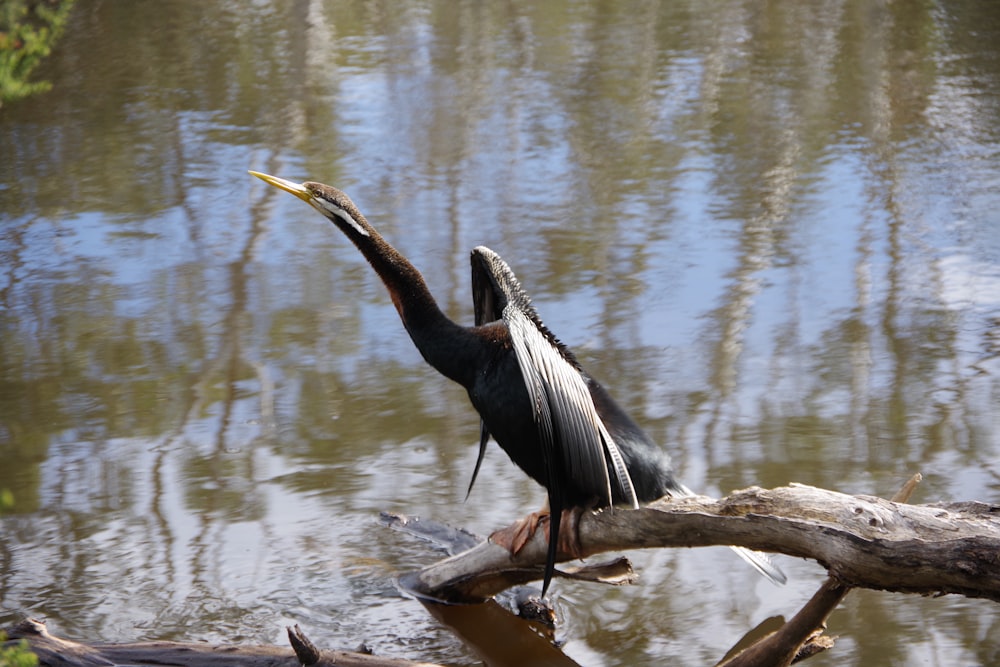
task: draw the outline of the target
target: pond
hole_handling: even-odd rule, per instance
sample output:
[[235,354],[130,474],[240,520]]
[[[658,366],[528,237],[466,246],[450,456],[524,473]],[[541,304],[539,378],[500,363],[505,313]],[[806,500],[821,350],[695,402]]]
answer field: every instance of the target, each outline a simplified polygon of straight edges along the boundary
[[[297,622],[316,644],[456,665],[481,664],[477,654],[396,585],[397,577],[441,557],[431,546],[381,525],[380,511],[417,515],[486,534],[540,507],[545,493],[491,443],[474,491],[464,499],[476,458],[480,423],[463,389],[427,367],[406,334],[383,286],[347,238],[305,204],[247,175],[247,169],[334,185],[348,192],[374,226],[417,266],[451,319],[472,323],[469,250],[489,245],[510,263],[550,328],[670,454],[684,484],[708,495],[798,482],[849,493],[890,496],[916,471],[925,477],[912,501],[1000,500],[1000,7],[976,2],[605,2],[137,1],[96,0],[75,5],[62,38],[36,72],[52,89],[0,107],[0,488],[9,502],[0,515],[0,627],[25,615],[46,618],[53,633],[80,640],[167,640],[284,643],[284,626]],[[825,577],[819,564],[776,556],[790,583],[774,587],[722,548],[631,552],[640,580],[625,589],[557,580],[552,586],[561,652],[582,665],[713,665],[752,626],[800,607]],[[853,591],[829,621],[838,646],[810,665],[996,664],[1000,657],[1000,615],[994,602]]]

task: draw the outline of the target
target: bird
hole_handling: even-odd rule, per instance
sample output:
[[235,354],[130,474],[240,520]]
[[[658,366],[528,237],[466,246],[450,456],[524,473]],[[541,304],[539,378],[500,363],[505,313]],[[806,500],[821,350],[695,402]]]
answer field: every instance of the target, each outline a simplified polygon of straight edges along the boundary
[[[489,439],[495,440],[515,464],[547,490],[549,533],[541,596],[545,597],[555,571],[555,560],[560,549],[578,555],[577,519],[584,510],[625,505],[634,508],[665,496],[680,497],[695,495],[675,478],[669,454],[656,444],[599,383],[583,368],[571,350],[547,328],[509,265],[494,250],[478,245],[471,252],[474,323],[471,327],[454,322],[440,309],[420,271],[376,231],[344,191],[313,181],[298,183],[252,170],[252,175],[307,202],[345,234],[366,259],[386,287],[404,327],[424,360],[441,374],[463,386],[480,417],[480,448],[467,495],[475,483]],[[544,510],[518,523],[512,532],[497,531],[491,538],[516,553],[536,529]],[[739,547],[730,547],[773,583],[784,584],[787,578],[764,554]],[[559,535],[566,517],[566,535]]]

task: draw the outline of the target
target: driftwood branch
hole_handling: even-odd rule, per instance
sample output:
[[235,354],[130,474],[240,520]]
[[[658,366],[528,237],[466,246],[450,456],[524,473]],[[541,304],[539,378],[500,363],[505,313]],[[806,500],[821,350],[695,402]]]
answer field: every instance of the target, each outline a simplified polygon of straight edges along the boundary
[[[771,490],[752,487],[718,500],[701,497],[662,500],[637,510],[605,510],[586,514],[578,524],[584,556],[637,548],[735,545],[815,560],[827,569],[831,577],[844,586],[923,594],[958,594],[1000,601],[1000,506],[973,502],[926,505],[908,505],[870,496],[851,496],[800,484]],[[546,531],[540,529],[516,557],[488,541],[403,578],[402,584],[419,595],[450,601],[484,600],[509,587],[540,578],[545,559]]]

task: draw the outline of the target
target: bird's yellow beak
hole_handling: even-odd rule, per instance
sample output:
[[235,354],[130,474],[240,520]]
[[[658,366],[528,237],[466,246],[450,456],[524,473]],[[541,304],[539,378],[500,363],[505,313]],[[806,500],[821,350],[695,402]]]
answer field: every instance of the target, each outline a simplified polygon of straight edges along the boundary
[[249,169],[248,173],[261,179],[267,183],[292,194],[307,202],[311,202],[314,196],[301,184],[296,183],[274,176],[250,170]]

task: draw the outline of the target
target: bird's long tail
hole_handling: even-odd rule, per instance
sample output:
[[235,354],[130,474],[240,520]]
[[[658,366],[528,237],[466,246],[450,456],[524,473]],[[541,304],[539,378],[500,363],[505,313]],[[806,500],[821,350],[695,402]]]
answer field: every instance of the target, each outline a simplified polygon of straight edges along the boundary
[[[787,578],[780,568],[773,564],[769,556],[764,553],[737,546],[730,546],[732,550],[761,574],[777,585],[783,585],[787,583]],[[676,489],[670,494],[680,497],[697,495],[683,484],[677,483]]]

